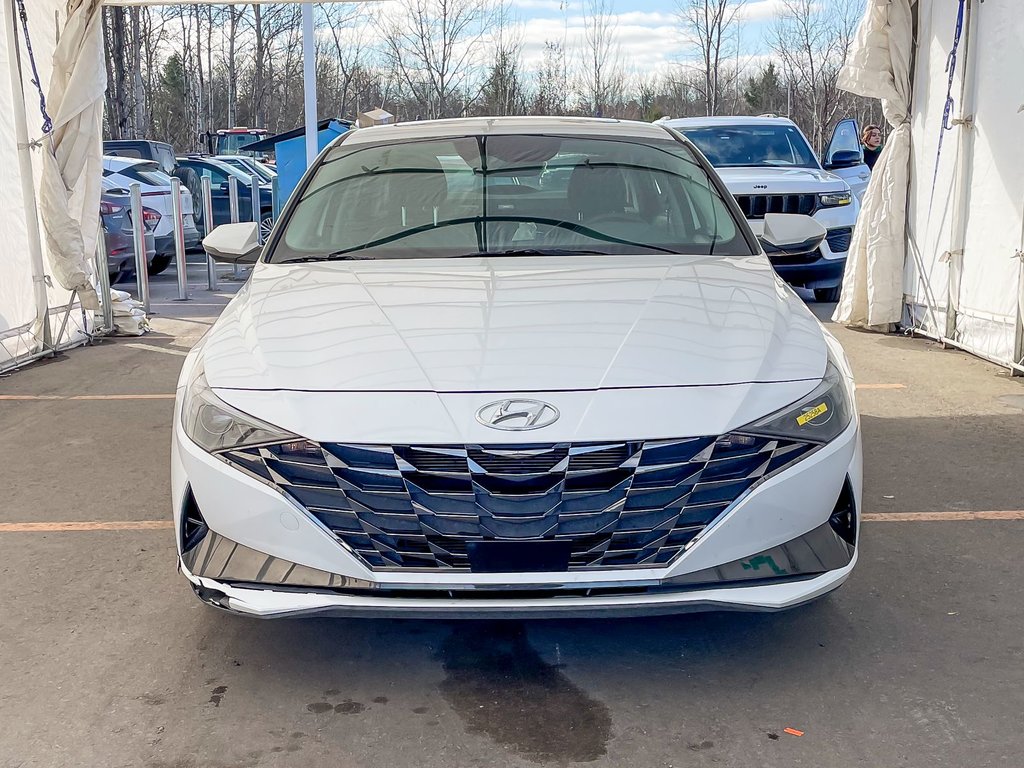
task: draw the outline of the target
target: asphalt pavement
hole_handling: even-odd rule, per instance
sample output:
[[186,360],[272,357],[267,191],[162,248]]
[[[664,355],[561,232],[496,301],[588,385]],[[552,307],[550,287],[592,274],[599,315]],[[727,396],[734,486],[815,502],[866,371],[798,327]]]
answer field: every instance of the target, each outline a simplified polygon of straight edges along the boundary
[[[1024,384],[994,366],[922,339],[861,333],[830,326],[844,344],[857,371],[865,450],[865,513],[859,567],[845,587],[819,603],[780,614],[709,613],[657,619],[472,622],[319,619],[264,622],[226,615],[200,604],[176,572],[171,530],[136,523],[169,519],[168,451],[173,388],[184,355],[240,284],[224,270],[219,293],[206,291],[202,266],[191,267],[190,302],[176,302],[174,270],[153,280],[153,334],[103,341],[0,378],[0,458],[5,496],[0,513],[0,767],[83,766],[164,768],[562,766],[806,766],[810,768],[1016,766],[1024,764],[1024,603],[1020,596],[1024,542]],[[826,318],[831,306],[813,305]]]

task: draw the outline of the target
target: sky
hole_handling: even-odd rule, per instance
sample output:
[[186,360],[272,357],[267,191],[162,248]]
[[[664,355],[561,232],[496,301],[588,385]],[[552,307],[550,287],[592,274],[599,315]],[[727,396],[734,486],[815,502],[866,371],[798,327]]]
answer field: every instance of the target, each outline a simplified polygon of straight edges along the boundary
[[[680,33],[677,17],[678,0],[609,0],[613,7],[623,59],[627,67],[640,74],[662,70],[694,53]],[[525,59],[528,66],[540,60],[545,41],[567,39],[570,43],[583,39],[582,0],[509,0],[512,12],[522,26]],[[747,0],[742,10],[742,23],[740,27],[742,57],[747,64],[767,57],[771,51],[766,38],[785,0]],[[826,9],[839,0],[820,0],[820,4]]]

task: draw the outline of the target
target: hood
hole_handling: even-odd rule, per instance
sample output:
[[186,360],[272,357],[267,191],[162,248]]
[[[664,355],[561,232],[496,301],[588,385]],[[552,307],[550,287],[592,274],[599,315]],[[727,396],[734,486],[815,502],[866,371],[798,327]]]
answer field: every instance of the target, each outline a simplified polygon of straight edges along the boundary
[[202,350],[207,380],[214,388],[317,391],[534,392],[687,386],[820,379],[827,363],[823,333],[809,309],[776,277],[765,257],[656,256],[549,257],[260,264],[211,330]]
[[731,194],[787,194],[818,193],[834,191],[844,191],[847,187],[846,182],[835,174],[816,168],[785,168],[740,167],[716,169]]

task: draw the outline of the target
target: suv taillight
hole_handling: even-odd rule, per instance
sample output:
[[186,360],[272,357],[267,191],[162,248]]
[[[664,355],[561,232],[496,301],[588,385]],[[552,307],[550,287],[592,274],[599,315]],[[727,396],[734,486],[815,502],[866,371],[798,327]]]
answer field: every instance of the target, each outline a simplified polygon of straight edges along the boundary
[[105,201],[101,201],[99,211],[100,215],[103,216],[113,215],[119,213],[123,210],[123,207],[114,205]]

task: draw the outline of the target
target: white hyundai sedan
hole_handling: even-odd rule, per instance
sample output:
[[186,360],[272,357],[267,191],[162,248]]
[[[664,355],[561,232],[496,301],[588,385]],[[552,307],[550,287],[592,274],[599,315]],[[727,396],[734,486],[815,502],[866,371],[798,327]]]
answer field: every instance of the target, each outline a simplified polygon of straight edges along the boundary
[[[215,259],[256,262],[250,279],[185,362],[177,390],[172,456],[173,508],[181,570],[203,601],[229,611],[262,618],[313,615],[527,617],[652,614],[707,609],[777,610],[803,604],[842,585],[856,563],[861,497],[861,448],[851,373],[841,348],[775,273],[735,202],[706,161],[681,134],[663,126],[592,119],[503,118],[426,122],[359,129],[342,136],[323,152],[292,196],[267,244],[259,245],[254,224],[222,225],[205,242]],[[768,214],[762,238],[776,248],[805,248],[826,231],[806,216]]]

